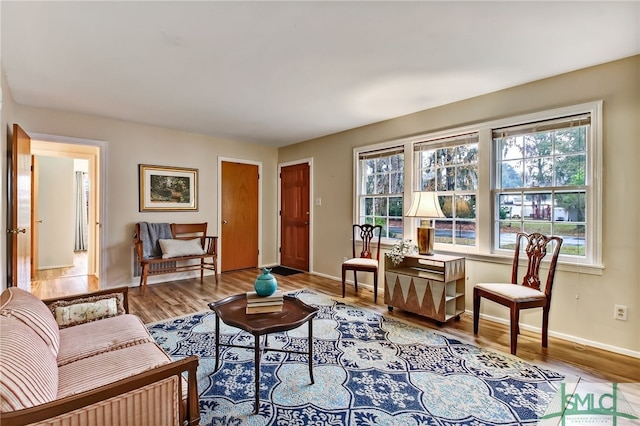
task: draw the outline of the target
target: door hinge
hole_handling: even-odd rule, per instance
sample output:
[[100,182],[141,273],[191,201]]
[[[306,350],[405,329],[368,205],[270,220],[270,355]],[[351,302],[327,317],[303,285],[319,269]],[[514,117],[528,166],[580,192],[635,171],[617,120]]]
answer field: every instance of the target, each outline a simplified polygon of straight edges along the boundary
[[279,252],[281,253],[282,252],[282,248],[280,246],[279,248]]

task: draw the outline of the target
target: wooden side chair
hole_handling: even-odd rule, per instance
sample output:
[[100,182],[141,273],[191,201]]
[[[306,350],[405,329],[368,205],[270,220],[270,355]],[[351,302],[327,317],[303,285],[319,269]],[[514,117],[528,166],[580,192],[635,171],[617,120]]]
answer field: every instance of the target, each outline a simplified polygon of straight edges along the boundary
[[[352,258],[347,260],[342,263],[342,297],[345,298],[345,282],[346,272],[350,270],[354,272],[354,282],[355,290],[357,293],[357,272],[372,272],[374,275],[374,303],[377,303],[378,273],[380,250],[380,245],[382,229],[381,225],[360,224],[354,224],[352,230]],[[356,256],[356,245],[360,243],[357,239],[358,235],[362,244],[362,248],[358,256]],[[375,258],[372,252],[372,243],[377,240]]]
[[[511,283],[479,283],[474,286],[473,295],[474,322],[473,324],[474,332],[477,336],[480,310],[480,301],[482,297],[510,308],[511,348],[511,354],[516,355],[517,337],[519,330],[519,314],[521,309],[525,309],[543,307],[542,334],[542,347],[548,347],[548,326],[553,282],[559,253],[563,240],[557,236],[548,237],[539,233],[526,234],[521,232],[517,233],[512,270]],[[526,271],[522,283],[518,286],[518,272],[521,242],[524,238],[527,242],[525,252],[528,259]],[[539,273],[542,260],[546,255],[551,243],[553,250],[545,285],[542,291]]]

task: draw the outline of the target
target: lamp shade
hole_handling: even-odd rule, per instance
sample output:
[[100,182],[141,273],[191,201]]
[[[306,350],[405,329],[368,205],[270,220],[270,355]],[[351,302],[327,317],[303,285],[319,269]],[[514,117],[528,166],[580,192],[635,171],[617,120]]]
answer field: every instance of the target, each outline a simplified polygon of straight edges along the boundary
[[440,207],[437,194],[436,192],[428,191],[413,192],[412,204],[405,216],[409,217],[432,218],[441,218],[445,217]]

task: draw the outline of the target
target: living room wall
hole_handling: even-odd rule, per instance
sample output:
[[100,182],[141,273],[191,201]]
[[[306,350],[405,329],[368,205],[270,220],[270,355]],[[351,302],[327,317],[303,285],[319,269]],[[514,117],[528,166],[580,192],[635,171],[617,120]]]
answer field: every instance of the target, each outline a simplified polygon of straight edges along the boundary
[[[313,273],[339,278],[341,259],[351,253],[351,226],[353,219],[353,148],[447,128],[602,99],[604,103],[603,180],[603,268],[601,275],[561,267],[556,277],[550,324],[550,334],[640,357],[639,313],[640,303],[640,228],[637,216],[640,200],[638,188],[640,155],[638,136],[640,132],[640,55],[519,86],[509,89],[282,148],[271,148],[94,116],[15,105],[2,72],[2,152],[6,152],[7,127],[16,122],[29,132],[105,141],[107,145],[106,241],[107,277],[103,277],[109,286],[136,283],[131,276],[131,242],[133,223],[140,221],[209,221],[211,234],[218,234],[217,199],[217,156],[263,162],[262,265],[277,262],[277,164],[313,158],[313,198],[322,198],[322,205],[313,207]],[[138,186],[137,167],[139,163],[192,167],[200,169],[200,208],[198,212],[180,213],[138,213]],[[510,268],[507,264],[468,260],[467,266],[466,310],[471,311],[471,290],[475,282],[499,280],[509,275]],[[523,312],[521,319],[526,327],[540,328],[540,312]],[[483,303],[483,313],[504,321],[509,317],[506,310]],[[628,322],[613,320],[613,304],[623,304],[629,307]],[[0,243],[2,276],[6,277],[6,242]],[[6,172],[1,177],[3,196],[6,201]],[[6,206],[1,213],[3,229],[6,224]],[[6,156],[2,156],[2,170],[7,171]]]
[[[275,247],[277,223],[277,148],[156,127],[102,117],[29,107],[16,104],[11,100],[13,112],[7,119],[7,125],[18,124],[29,134],[42,134],[101,141],[106,143],[106,170],[102,172],[106,182],[106,213],[102,224],[106,231],[103,248],[106,252],[106,277],[101,277],[101,282],[109,287],[138,284],[138,279],[132,277],[132,245],[134,224],[139,221],[160,222],[209,222],[208,234],[219,235],[218,200],[218,157],[243,161],[262,162],[261,186],[262,194],[262,245],[260,249],[262,264],[274,264],[277,260]],[[193,168],[199,169],[199,209],[195,212],[138,212],[138,167],[140,163]],[[197,272],[150,277],[150,283],[189,276]],[[3,77],[3,93],[6,102],[10,92]],[[6,267],[1,274],[6,278]],[[7,137],[3,133],[3,145]],[[6,186],[3,190],[6,201]]]
[[[351,253],[351,226],[353,222],[353,148],[435,131],[597,100],[603,100],[603,240],[597,243],[602,244],[604,268],[600,274],[560,265],[557,273],[550,317],[550,331],[554,335],[640,357],[640,293],[637,289],[640,285],[640,229],[637,210],[640,206],[639,174],[640,146],[637,139],[640,134],[640,55],[557,76],[413,114],[281,148],[279,152],[279,162],[288,162],[303,158],[313,157],[314,197],[322,199],[322,206],[314,206],[314,272],[333,277],[339,277],[342,258]],[[502,280],[510,276],[510,264],[467,260],[466,310],[472,311],[472,290],[474,283]],[[508,310],[484,301],[481,312],[503,321],[508,321]],[[540,309],[521,312],[521,322],[532,328],[541,328]],[[614,304],[628,305],[628,320],[624,322],[613,319]]]

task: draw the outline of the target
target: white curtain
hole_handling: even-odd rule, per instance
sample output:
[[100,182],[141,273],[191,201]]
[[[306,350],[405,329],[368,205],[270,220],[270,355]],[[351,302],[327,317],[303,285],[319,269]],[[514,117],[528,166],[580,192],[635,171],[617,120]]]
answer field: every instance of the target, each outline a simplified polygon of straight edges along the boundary
[[75,211],[75,251],[87,251],[87,204],[84,173],[80,171],[76,171],[75,176],[75,199],[74,203]]

